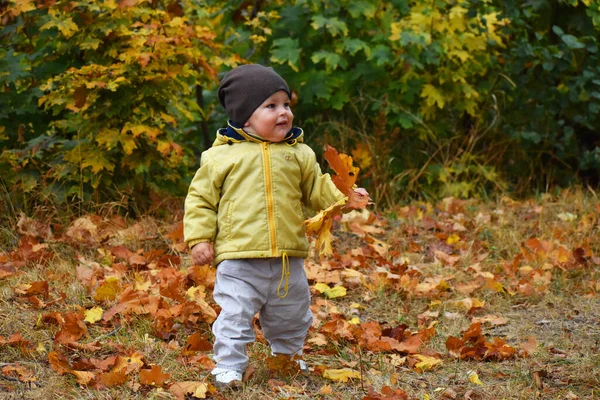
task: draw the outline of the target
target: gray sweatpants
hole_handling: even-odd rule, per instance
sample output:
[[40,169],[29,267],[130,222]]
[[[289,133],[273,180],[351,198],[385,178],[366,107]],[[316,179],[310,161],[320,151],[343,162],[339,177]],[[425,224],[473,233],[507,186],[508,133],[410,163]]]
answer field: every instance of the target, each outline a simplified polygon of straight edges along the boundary
[[[214,336],[214,359],[218,368],[226,368],[243,372],[248,365],[248,357],[246,353],[246,346],[255,340],[252,324],[253,318],[258,311],[263,332],[271,347],[273,353],[291,355],[300,354],[309,328],[312,322],[312,314],[310,310],[310,292],[304,268],[304,260],[300,258],[290,258],[290,272],[287,297],[280,298],[277,293],[282,274],[282,258],[277,258],[257,259],[224,260],[218,265],[213,295],[215,301],[222,309],[212,328]],[[284,283],[279,294],[284,295]]]

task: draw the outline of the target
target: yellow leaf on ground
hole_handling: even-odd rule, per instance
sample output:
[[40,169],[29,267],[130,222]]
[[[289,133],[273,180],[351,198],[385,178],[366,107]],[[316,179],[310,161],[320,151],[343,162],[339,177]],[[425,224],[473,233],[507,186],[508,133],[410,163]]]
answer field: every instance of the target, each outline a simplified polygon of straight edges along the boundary
[[336,286],[332,288],[331,288],[327,285],[323,283],[318,283],[313,286],[318,292],[323,293],[326,297],[331,298],[344,297],[347,293],[347,291],[345,287],[341,286]]
[[94,296],[94,300],[99,301],[109,301],[114,300],[117,296],[121,289],[121,286],[118,278],[114,277],[108,277],[105,282],[98,287]]
[[102,319],[102,317],[104,310],[100,307],[97,306],[85,311],[85,316],[84,320],[92,324]]
[[188,394],[189,394],[198,399],[205,399],[208,391],[208,385],[204,382],[185,381],[183,382],[176,382],[169,388],[169,392],[170,392],[178,399],[184,400]]
[[433,368],[438,365],[442,364],[443,361],[440,359],[432,357],[419,354],[416,354],[413,356],[419,360],[415,365],[416,368],[422,370],[428,370]]
[[478,385],[483,385],[483,384],[479,378],[477,373],[472,372],[472,373],[469,374],[468,380],[472,383]]
[[328,369],[323,372],[323,377],[329,379],[336,381],[345,382],[352,378],[360,379],[361,375],[359,371],[357,371],[347,368],[341,369]]

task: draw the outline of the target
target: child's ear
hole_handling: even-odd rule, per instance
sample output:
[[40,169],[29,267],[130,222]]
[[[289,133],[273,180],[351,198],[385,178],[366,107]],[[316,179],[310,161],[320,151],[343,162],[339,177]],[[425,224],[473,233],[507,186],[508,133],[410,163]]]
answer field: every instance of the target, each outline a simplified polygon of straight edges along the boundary
[[248,123],[250,122],[246,121],[243,126],[243,127],[247,127],[251,125]]

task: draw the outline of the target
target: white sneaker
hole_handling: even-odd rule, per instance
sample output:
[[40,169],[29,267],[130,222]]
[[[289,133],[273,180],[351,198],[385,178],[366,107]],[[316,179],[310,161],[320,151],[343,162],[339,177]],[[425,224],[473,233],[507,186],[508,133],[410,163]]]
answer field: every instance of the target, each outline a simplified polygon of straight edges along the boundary
[[305,361],[300,359],[296,360],[297,363],[301,372],[304,373],[308,373],[309,371],[308,367]]
[[236,387],[241,386],[243,376],[241,372],[233,370],[222,368],[217,367],[212,370],[210,374],[214,376],[214,380],[217,387],[223,389],[221,388]]

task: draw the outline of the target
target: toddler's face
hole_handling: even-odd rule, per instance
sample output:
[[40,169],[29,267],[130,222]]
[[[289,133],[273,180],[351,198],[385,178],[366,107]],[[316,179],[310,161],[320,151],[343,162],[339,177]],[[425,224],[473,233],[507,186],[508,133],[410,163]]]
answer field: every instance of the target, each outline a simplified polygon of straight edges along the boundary
[[293,114],[290,108],[290,100],[287,93],[283,90],[275,93],[266,99],[253,113],[244,125],[245,131],[251,134],[257,135],[270,142],[278,142],[283,140],[292,127],[293,118]]

